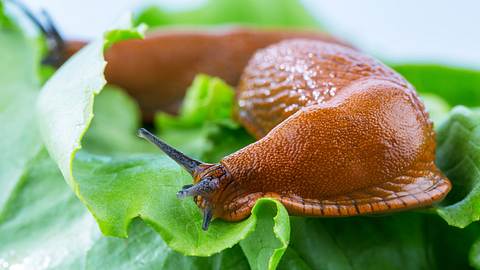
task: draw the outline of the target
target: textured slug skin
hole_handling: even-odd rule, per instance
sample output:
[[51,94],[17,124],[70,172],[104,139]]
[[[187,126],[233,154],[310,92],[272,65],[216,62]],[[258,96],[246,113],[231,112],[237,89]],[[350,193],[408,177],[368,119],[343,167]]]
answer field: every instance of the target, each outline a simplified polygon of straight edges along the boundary
[[244,71],[237,90],[238,105],[237,116],[240,122],[260,140],[224,158],[221,163],[231,175],[232,182],[223,190],[216,203],[215,216],[228,220],[239,220],[248,216],[256,200],[262,197],[278,198],[292,214],[314,216],[342,216],[393,211],[430,205],[442,199],[451,188],[450,181],[435,167],[435,136],[432,125],[423,105],[412,86],[399,75],[381,63],[352,49],[330,43],[307,40],[289,40],[271,46],[256,53]]

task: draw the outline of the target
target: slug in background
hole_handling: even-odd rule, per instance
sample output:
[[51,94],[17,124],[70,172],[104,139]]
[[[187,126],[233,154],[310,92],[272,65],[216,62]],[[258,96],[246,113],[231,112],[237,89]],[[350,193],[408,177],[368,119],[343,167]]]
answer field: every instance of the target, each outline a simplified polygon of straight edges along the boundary
[[[240,26],[223,25],[225,26],[193,27],[161,27],[148,32],[145,38],[137,40],[133,39],[117,43],[107,50],[105,56],[108,63],[105,72],[105,76],[109,84],[115,85],[127,91],[140,105],[144,122],[151,122],[155,113],[159,110],[175,113],[184,96],[186,90],[195,76],[200,73],[204,73],[221,78],[231,85],[236,85],[245,66],[253,54],[259,49],[286,39],[299,38],[305,38],[340,44],[349,47],[349,45],[325,33],[319,31],[282,28],[255,28]],[[16,5],[30,20],[44,36],[47,42],[47,52],[42,61],[45,64],[57,68],[86,45],[87,41],[64,40],[48,13],[42,10],[43,21],[20,2],[14,0],[12,4]]]
[[386,66],[374,59],[352,49],[336,44],[310,40],[287,40],[258,51],[250,61],[244,71],[237,88],[237,106],[235,114],[238,120],[258,141],[224,158],[217,164],[208,164],[189,158],[166,144],[143,128],[138,134],[155,144],[190,173],[194,177],[193,184],[186,186],[177,194],[180,199],[191,195],[204,214],[203,229],[207,229],[212,217],[236,222],[247,217],[258,198],[267,197],[279,200],[292,215],[327,217],[349,216],[397,211],[430,205],[443,199],[451,188],[450,182],[435,165],[435,136],[432,123],[413,87],[402,77]]

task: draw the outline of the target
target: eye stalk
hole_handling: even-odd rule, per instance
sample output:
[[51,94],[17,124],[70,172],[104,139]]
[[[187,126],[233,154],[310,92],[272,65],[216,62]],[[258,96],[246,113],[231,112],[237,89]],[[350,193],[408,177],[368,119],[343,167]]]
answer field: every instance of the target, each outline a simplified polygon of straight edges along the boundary
[[203,216],[202,229],[207,230],[210,223],[214,216],[215,203],[224,187],[227,179],[230,179],[230,175],[221,164],[212,164],[204,163],[189,157],[166,143],[144,128],[138,130],[138,136],[145,139],[155,145],[178,164],[184,168],[194,179],[195,184],[183,186],[181,191],[177,192],[177,197],[180,199],[191,196],[199,207],[203,209]]
[[16,0],[10,0],[10,2],[20,9],[30,20],[38,29],[43,34],[46,39],[48,49],[48,53],[42,61],[42,64],[58,67],[63,63],[63,54],[66,47],[66,43],[60,34],[51,17],[45,10],[41,10],[41,14],[44,20],[44,22],[41,21],[38,16],[34,15],[32,11],[25,5],[21,2]]
[[166,143],[144,128],[140,128],[138,132],[138,136],[147,140],[159,148],[172,159],[178,164],[184,168],[190,175],[194,176],[195,171],[199,169],[200,165],[203,165],[203,163],[187,156]]

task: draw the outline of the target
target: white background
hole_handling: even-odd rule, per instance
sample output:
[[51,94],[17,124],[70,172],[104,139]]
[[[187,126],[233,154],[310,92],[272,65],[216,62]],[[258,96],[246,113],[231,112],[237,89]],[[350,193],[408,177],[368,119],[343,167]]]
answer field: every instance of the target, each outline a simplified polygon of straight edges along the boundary
[[[384,59],[396,61],[420,61],[452,64],[480,69],[480,1],[472,0],[364,0],[360,1],[350,0],[303,0],[302,2],[319,18],[329,31],[348,40],[360,48]],[[202,2],[202,0],[148,0],[142,1],[124,0],[22,0],[35,11],[44,8],[50,13],[59,26],[60,30],[68,37],[75,38],[91,38],[100,34],[117,18],[126,12],[148,3],[155,3],[170,9],[178,9],[191,7]],[[229,1],[242,1],[240,0],[225,0]]]

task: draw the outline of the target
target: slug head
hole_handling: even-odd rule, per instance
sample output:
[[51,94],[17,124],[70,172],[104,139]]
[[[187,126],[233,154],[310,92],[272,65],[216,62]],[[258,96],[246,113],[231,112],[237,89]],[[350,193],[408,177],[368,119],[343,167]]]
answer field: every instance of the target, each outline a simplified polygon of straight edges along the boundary
[[203,215],[202,229],[207,230],[211,221],[214,216],[220,216],[215,211],[220,211],[221,207],[217,207],[221,195],[230,182],[232,178],[223,165],[219,164],[209,164],[198,161],[189,157],[167,144],[157,137],[145,129],[141,128],[138,133],[139,137],[144,138],[155,145],[192,175],[194,184],[183,186],[181,191],[177,192],[177,196],[180,200],[191,195],[198,207],[202,209]]

